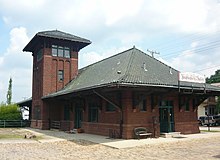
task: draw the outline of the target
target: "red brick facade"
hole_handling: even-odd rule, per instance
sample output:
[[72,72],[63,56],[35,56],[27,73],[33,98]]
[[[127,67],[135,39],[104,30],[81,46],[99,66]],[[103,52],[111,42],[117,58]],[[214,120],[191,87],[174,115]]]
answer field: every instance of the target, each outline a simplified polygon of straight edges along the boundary
[[[78,52],[72,50],[71,48],[70,57],[72,58],[66,58],[62,57],[52,56],[52,51],[51,47],[43,48],[42,49],[43,56],[41,60],[37,60],[37,52],[39,52],[40,48],[36,49],[36,52],[33,53],[33,74],[32,107],[33,105],[32,110],[33,116],[31,126],[37,128],[45,129],[49,129],[49,112],[50,112],[48,104],[44,102],[41,98],[44,96],[57,91],[61,89],[68,83],[77,76],[78,72]],[[58,78],[58,71],[62,69],[64,73],[64,77],[63,81],[59,81]]]
[[[103,99],[98,97],[96,94],[84,96],[85,102],[82,107],[83,109],[83,115],[82,124],[81,128],[87,133],[109,136],[113,130],[116,134],[116,137],[118,137],[120,133],[120,119],[121,111],[117,109],[112,112],[106,112],[106,104],[107,102]],[[134,138],[134,128],[142,126],[148,128],[150,132],[154,133],[154,137],[159,137],[161,132],[160,133],[159,112],[159,104],[156,104],[152,109],[151,100],[151,96],[146,93],[147,104],[146,107],[146,111],[142,111],[138,108],[134,108],[133,103],[133,91],[129,90],[121,91],[121,98],[120,103],[123,110],[123,131],[122,138],[127,139]],[[169,95],[162,98],[164,99],[173,101],[174,115],[174,131],[183,133],[184,134],[195,133],[199,133],[199,128],[197,120],[197,110],[193,108],[192,103],[192,99],[190,104],[189,111],[184,111],[184,109],[180,109],[179,106],[178,95]],[[75,128],[75,113],[76,103],[74,103],[78,100],[74,98],[67,101],[59,100],[55,99],[47,102],[47,106],[49,106],[49,116],[51,121],[60,121],[61,125],[60,130],[70,130]],[[100,104],[98,111],[98,122],[89,122],[89,102],[91,98]],[[64,106],[70,105],[70,119],[67,121],[64,120]],[[156,118],[156,123],[153,123],[155,116]],[[42,125],[40,120],[37,125]],[[48,126],[46,120],[44,126]],[[37,124],[35,122],[31,124]]]

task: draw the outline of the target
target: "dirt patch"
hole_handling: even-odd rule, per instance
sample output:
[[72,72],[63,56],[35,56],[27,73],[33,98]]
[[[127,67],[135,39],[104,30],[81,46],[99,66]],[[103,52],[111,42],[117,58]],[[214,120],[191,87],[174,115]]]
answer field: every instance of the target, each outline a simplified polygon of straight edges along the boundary
[[[211,159],[215,160],[220,158],[220,134],[216,133],[209,134],[207,133],[202,135],[205,138],[198,138],[196,137],[189,140],[179,140],[174,142],[153,144],[148,144],[141,146],[130,148],[120,149],[116,149],[98,144],[86,141],[82,139],[61,141],[54,142],[40,143],[36,142],[34,143],[15,143],[17,144],[9,143],[5,144],[0,142],[0,154],[0,160],[12,160],[16,159],[29,160],[47,159],[54,160],[59,160],[66,159],[71,160],[80,159],[95,160],[124,159],[129,160],[138,159],[143,160],[147,159],[152,160],[158,160],[162,159],[171,160],[183,160],[206,159]],[[26,133],[26,131],[15,131],[12,133]],[[51,132],[57,136],[58,132]],[[13,130],[8,130],[6,131],[10,132]]]

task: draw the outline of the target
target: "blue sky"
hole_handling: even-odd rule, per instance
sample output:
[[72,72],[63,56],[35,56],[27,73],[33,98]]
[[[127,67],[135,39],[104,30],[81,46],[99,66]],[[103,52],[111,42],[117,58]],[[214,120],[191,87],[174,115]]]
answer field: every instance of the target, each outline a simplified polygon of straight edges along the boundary
[[147,49],[161,52],[154,57],[182,72],[195,72],[202,75],[209,76],[220,68],[220,28],[220,0],[156,0],[150,0],[146,1],[142,0],[107,0],[64,0],[60,1],[48,0],[21,0],[17,1],[11,0],[0,0],[0,97],[0,101],[6,101],[6,95],[9,78],[12,77],[13,81],[13,101],[15,102],[31,96],[32,74],[32,58],[31,53],[22,52],[22,50],[32,37],[39,31],[52,30],[56,29],[92,40],[92,44],[80,51],[79,62],[79,66],[83,67],[90,64],[135,46],[147,54]]

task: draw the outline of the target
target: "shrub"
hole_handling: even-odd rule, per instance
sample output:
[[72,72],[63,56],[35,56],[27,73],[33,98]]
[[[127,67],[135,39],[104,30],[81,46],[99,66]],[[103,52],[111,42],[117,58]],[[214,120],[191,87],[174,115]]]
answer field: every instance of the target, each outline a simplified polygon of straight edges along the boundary
[[0,104],[0,120],[22,120],[22,116],[21,112],[19,108],[16,104],[10,104],[8,105],[4,104]]

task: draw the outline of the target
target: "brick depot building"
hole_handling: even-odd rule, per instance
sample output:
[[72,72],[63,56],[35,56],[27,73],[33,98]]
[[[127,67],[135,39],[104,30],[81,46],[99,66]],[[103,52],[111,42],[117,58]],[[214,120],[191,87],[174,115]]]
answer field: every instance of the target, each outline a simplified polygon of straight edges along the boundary
[[37,33],[22,51],[32,52],[33,58],[33,84],[31,114],[31,127],[35,128],[44,129],[57,128],[68,131],[74,129],[81,129],[86,133],[102,135],[115,135],[116,137],[125,139],[134,138],[134,128],[141,126],[146,127],[156,138],[163,132],[180,132],[184,134],[195,133],[199,133],[199,128],[197,120],[197,107],[206,97],[220,94],[220,88],[206,84],[179,81],[179,71],[178,71],[150,56],[139,50],[134,47],[118,54],[78,70],[78,55],[80,50],[91,43],[89,40],[56,30]]

